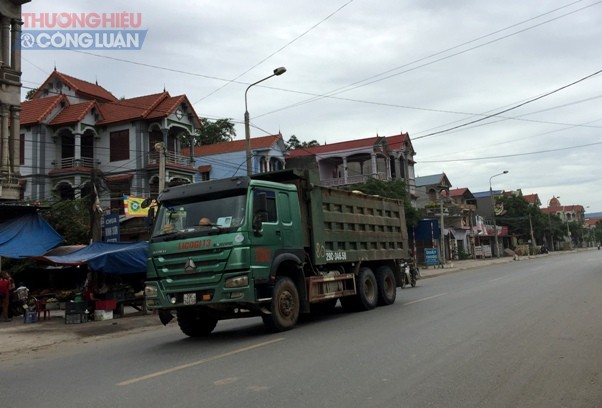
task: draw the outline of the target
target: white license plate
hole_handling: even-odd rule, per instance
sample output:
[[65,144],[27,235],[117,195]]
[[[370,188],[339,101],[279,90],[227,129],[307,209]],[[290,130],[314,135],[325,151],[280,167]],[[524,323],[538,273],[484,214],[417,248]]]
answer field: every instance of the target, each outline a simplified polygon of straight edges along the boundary
[[186,305],[196,304],[196,293],[185,293],[183,296],[183,303]]

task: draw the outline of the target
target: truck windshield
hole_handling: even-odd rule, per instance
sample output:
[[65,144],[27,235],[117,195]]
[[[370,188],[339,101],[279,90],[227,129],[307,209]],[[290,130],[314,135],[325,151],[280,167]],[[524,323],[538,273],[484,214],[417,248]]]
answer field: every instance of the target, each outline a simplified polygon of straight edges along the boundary
[[153,237],[178,233],[217,233],[233,231],[243,224],[245,216],[246,196],[241,194],[236,196],[218,197],[181,202],[172,201],[161,203],[156,219],[153,231]]

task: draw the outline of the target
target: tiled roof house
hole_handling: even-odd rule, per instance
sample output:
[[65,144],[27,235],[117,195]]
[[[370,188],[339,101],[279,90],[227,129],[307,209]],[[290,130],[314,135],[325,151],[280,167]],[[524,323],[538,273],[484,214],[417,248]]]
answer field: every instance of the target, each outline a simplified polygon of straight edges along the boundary
[[290,150],[286,159],[287,167],[294,167],[308,161],[317,163],[322,184],[326,186],[335,186],[362,183],[368,178],[377,178],[383,180],[401,179],[405,182],[407,190],[411,197],[415,197],[414,150],[408,133],[402,133],[398,135],[386,136],[378,136],[298,149]]
[[22,198],[32,200],[49,200],[56,196],[67,199],[85,195],[92,177],[98,176],[104,181],[101,193],[101,207],[123,212],[122,195],[147,196],[157,194],[159,187],[159,150],[164,149],[166,160],[166,183],[174,184],[192,182],[196,170],[190,158],[180,155],[180,141],[196,132],[203,126],[186,95],[171,96],[167,91],[126,99],[118,99],[102,86],[70,76],[54,70],[33,95],[31,100],[22,102],[21,123],[21,170]]
[[[203,146],[194,146],[193,153],[195,166],[199,173],[199,181],[224,178],[247,174],[246,159],[246,139]],[[286,150],[282,135],[278,134],[260,137],[250,138],[253,174],[284,169],[285,165],[284,158]],[[190,149],[184,148],[181,154],[188,155]]]

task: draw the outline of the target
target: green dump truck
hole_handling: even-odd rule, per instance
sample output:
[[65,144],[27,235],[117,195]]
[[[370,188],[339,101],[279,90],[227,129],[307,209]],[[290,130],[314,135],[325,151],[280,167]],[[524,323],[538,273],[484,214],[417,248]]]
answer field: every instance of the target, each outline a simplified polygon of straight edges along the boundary
[[274,332],[294,328],[300,313],[325,312],[333,309],[339,300],[345,310],[360,311],[394,303],[405,269],[415,267],[409,247],[403,203],[398,200],[321,187],[316,171],[292,169],[247,177],[237,177],[166,188],[158,197],[159,204],[149,245],[149,257],[145,293],[147,309],[157,309],[164,325],[177,314],[177,321],[183,333],[192,337],[209,335],[221,319],[261,316],[266,327]]

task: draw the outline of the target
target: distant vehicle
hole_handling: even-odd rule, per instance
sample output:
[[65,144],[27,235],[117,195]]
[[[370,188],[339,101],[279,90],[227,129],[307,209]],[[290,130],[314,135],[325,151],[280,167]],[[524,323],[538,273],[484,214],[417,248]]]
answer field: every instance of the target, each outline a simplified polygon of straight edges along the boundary
[[[318,174],[314,170],[291,169],[276,172],[183,185],[164,190],[158,197],[159,207],[149,245],[149,259],[145,291],[147,308],[157,310],[164,325],[173,318],[174,311],[182,333],[192,337],[209,335],[219,320],[246,317],[261,316],[266,327],[274,332],[294,328],[300,313],[321,312],[333,309],[339,299],[344,309],[352,311],[367,310],[394,303],[406,268],[416,277],[416,265],[410,253],[403,201],[321,187]],[[211,225],[198,225],[201,217],[212,219]],[[175,228],[166,232],[167,223]]]
[[546,246],[544,245],[543,244],[540,248],[540,254],[548,254],[548,250]]

